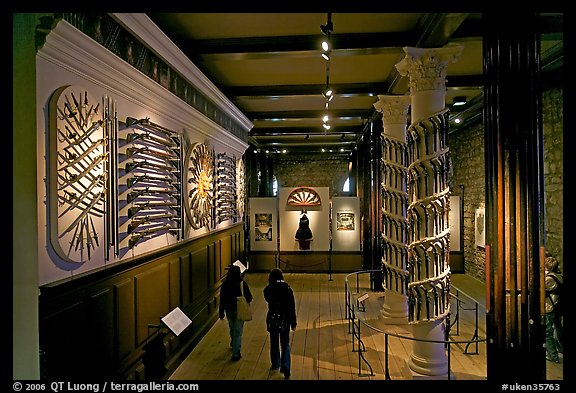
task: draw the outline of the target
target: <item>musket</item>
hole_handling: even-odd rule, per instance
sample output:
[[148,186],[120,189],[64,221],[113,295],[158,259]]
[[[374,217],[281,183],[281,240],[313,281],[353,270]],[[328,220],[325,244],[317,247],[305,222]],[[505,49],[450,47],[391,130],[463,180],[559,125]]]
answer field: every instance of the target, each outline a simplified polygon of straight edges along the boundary
[[156,169],[165,171],[169,173],[174,173],[179,172],[179,170],[169,165],[164,165],[152,162],[145,160],[141,161],[135,161],[128,163],[126,163],[125,168],[125,173],[129,173],[134,170],[140,168],[145,168]]
[[129,241],[129,248],[133,248],[136,244],[144,238],[154,233],[161,231],[180,230],[178,229],[172,228],[171,224],[166,224],[166,225],[158,227],[151,228],[133,233],[133,234]]
[[162,149],[162,151],[153,149],[149,146],[145,146],[141,147],[131,147],[126,150],[127,156],[129,158],[140,154],[152,157],[159,159],[174,161],[178,161],[180,159],[175,153]]
[[161,189],[151,189],[148,187],[141,189],[135,189],[129,192],[127,196],[127,203],[130,203],[137,198],[143,195],[148,195],[153,196],[157,194],[167,194],[174,197],[181,195],[175,191],[177,190],[167,188]]
[[417,288],[413,287],[413,289],[416,295],[417,308],[416,315],[416,320],[420,320],[420,317],[422,309],[422,298],[420,292]]
[[173,202],[169,201],[157,201],[159,202],[151,201],[146,201],[148,202],[139,203],[135,206],[128,208],[128,218],[132,217],[140,211],[143,210],[148,210],[160,207],[166,207],[174,209],[179,207],[179,205]]
[[140,216],[136,218],[132,219],[131,223],[128,226],[128,233],[133,232],[136,228],[142,224],[166,218],[176,221],[180,220],[180,218],[171,213],[160,213],[162,214],[150,215]]
[[140,182],[162,182],[171,184],[177,181],[171,176],[166,176],[150,174],[146,174],[142,175],[138,175],[127,179],[127,184],[128,188],[132,187],[136,184]]
[[426,303],[426,316],[429,321],[430,318],[430,300],[428,291],[423,284],[418,287],[422,290],[425,297]]
[[143,118],[139,120],[131,117],[126,117],[126,123],[128,127],[135,125],[141,125],[147,127],[145,128],[150,128],[168,135],[173,138],[172,134],[173,135],[177,135],[177,132],[174,131],[161,126],[155,123],[149,121],[149,117]]

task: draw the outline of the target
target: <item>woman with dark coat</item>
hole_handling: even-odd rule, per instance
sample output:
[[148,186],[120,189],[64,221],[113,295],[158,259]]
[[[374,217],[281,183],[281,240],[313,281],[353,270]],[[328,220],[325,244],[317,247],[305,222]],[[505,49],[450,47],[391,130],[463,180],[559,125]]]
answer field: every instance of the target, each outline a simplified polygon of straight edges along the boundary
[[[270,348],[271,370],[280,370],[284,375],[286,380],[290,378],[290,328],[295,331],[297,324],[295,304],[293,291],[289,285],[284,280],[282,270],[275,268],[269,273],[268,284],[264,289],[264,297],[268,304],[268,310],[266,319],[267,325],[267,329],[270,334]],[[274,316],[277,311],[281,317],[282,321],[278,326],[273,322]]]
[[249,304],[254,299],[248,285],[243,279],[238,266],[230,265],[227,275],[220,289],[219,318],[224,319],[225,314],[228,321],[230,337],[231,338],[232,356],[231,361],[238,361],[241,357],[241,346],[244,321],[241,321],[236,318],[237,308],[237,297],[242,296],[240,285],[243,285],[243,294]]

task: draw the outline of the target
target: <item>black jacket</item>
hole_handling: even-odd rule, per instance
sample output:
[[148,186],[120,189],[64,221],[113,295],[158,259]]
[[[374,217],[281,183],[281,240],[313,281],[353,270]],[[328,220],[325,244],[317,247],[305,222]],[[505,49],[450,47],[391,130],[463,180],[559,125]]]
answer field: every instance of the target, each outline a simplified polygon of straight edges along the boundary
[[292,329],[296,329],[297,322],[294,296],[293,291],[289,285],[289,284],[284,281],[278,281],[267,285],[264,289],[264,297],[268,304],[267,322],[272,310],[279,309],[286,318],[286,320]]
[[[219,317],[224,319],[225,311],[237,311],[237,297],[241,296],[240,287],[237,283],[229,283],[228,281],[224,281],[221,287],[220,294]],[[252,301],[253,297],[249,288],[248,284],[242,280],[244,296],[249,304]]]

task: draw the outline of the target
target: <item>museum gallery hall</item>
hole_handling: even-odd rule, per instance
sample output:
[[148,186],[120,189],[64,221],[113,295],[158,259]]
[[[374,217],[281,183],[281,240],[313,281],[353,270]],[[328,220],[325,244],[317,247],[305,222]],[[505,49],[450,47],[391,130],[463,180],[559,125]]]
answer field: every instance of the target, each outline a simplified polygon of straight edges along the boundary
[[[270,270],[280,268],[294,293],[298,324],[290,333],[291,379],[311,381],[466,380],[563,384],[565,352],[570,359],[570,344],[548,328],[545,259],[555,260],[563,276],[571,268],[564,265],[563,136],[563,12],[497,11],[459,13],[382,12],[377,8],[363,12],[223,13],[13,13],[13,380],[49,380],[208,381],[285,379],[271,368],[264,293]],[[240,360],[232,362],[228,321],[219,319],[220,289],[232,264],[239,265],[252,294],[252,320],[244,322]],[[562,344],[555,362],[551,342]],[[555,314],[561,325],[571,317]]]

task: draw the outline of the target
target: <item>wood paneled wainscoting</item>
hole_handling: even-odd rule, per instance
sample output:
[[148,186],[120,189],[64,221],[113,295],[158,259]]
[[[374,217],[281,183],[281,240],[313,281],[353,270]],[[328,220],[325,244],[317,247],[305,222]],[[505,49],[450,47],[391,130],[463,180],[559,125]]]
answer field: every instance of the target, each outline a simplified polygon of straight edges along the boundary
[[[134,380],[160,379],[172,372],[181,361],[181,357],[190,351],[210,329],[218,318],[218,292],[227,267],[237,259],[245,259],[243,223],[240,223],[195,239],[188,240],[133,259],[111,265],[99,271],[40,287],[40,324],[41,374],[42,379],[99,378],[112,378]],[[178,337],[165,328],[160,328],[160,319],[177,307],[181,308],[193,322]]]

